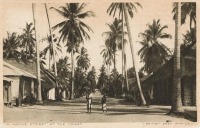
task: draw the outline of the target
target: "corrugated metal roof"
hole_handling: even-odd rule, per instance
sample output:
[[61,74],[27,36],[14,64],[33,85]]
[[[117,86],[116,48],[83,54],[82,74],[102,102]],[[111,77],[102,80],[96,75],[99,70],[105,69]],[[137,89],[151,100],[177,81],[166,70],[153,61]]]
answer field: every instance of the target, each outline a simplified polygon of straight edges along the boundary
[[25,71],[14,66],[10,64],[8,64],[8,63],[3,61],[3,75],[6,76],[24,76],[37,79],[37,77]]

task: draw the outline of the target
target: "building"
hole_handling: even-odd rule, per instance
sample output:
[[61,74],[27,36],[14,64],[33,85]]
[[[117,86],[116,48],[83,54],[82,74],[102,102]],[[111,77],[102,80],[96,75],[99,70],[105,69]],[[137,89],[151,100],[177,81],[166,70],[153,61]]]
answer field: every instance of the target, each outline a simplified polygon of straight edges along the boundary
[[[151,100],[151,104],[170,105],[172,104],[173,81],[173,56],[170,60],[157,70],[151,75],[150,75],[144,79],[141,79],[141,84],[144,95],[146,100]],[[196,46],[195,44],[191,44],[184,48],[181,52],[181,87],[182,91],[181,94],[182,102],[184,106],[195,106],[196,104]],[[131,82],[132,85],[129,85],[135,88],[133,92],[136,93],[138,92],[136,85],[136,82]]]
[[34,98],[35,96],[36,98],[36,90],[35,92],[36,86],[36,80],[37,80],[36,76],[33,75],[27,72],[12,65],[6,62],[3,62],[3,72],[4,80],[3,84],[4,90],[4,99],[8,99],[6,100],[8,101],[4,100],[4,103],[14,101],[17,99],[22,100],[26,97],[31,97],[32,94]]
[[[25,62],[21,60],[11,59],[4,59],[3,69],[4,67],[3,73],[4,77],[11,79],[13,81],[11,85],[11,88],[12,100],[20,99],[23,100],[24,98],[34,96],[35,99],[37,96],[37,73],[36,62],[34,61],[29,62]],[[66,91],[62,89],[66,86],[62,86],[64,85],[63,82],[59,82],[59,79],[55,77],[52,73],[47,70],[42,66],[41,67],[41,74],[42,94],[42,99],[45,100],[55,100],[55,93],[56,81],[55,83],[56,80],[58,84],[58,91],[63,94],[63,98],[66,98]]]

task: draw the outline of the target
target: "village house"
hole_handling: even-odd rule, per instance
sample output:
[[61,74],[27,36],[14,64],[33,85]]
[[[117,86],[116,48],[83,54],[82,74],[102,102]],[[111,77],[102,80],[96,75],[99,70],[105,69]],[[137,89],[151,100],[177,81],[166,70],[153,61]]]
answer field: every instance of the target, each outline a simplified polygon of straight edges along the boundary
[[[141,84],[144,95],[146,100],[152,104],[167,105],[171,105],[172,101],[173,83],[173,56],[170,60],[152,74],[141,79]],[[184,106],[195,106],[196,104],[196,44],[191,44],[183,49],[181,52],[181,94],[182,102]],[[129,83],[132,91],[134,95],[138,93],[138,90],[136,85],[136,81],[133,79],[129,79]]]
[[[3,75],[5,79],[4,80],[4,103],[17,101],[19,102],[27,100],[27,99],[30,100],[30,97],[34,97],[36,100],[37,96],[37,73],[36,64],[33,60],[33,62],[28,62],[26,63],[21,60],[11,59],[4,59],[3,66]],[[45,100],[55,100],[55,92],[56,82],[55,82],[57,79],[58,90],[62,96],[62,98],[66,98],[66,86],[62,86],[65,84],[60,82],[59,81],[52,73],[47,70],[42,66],[41,67],[41,74],[42,94],[42,99]],[[20,105],[20,102],[16,104]],[[30,101],[25,101],[28,102],[32,102]]]

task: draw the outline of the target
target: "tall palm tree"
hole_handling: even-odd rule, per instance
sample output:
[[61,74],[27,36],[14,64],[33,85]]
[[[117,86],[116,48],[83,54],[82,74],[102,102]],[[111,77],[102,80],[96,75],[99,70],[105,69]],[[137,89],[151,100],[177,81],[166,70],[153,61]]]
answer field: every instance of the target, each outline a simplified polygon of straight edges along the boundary
[[[190,19],[190,31],[192,28],[192,23],[193,23],[195,28],[196,24],[196,2],[182,2],[181,5],[181,24],[184,24],[187,17],[188,15]],[[174,19],[175,21],[177,12],[176,5],[175,3],[174,6],[174,7],[172,11],[174,14],[173,20]]]
[[[37,104],[42,104],[43,103],[42,99],[42,95],[41,92],[42,94],[41,87],[41,82],[40,67],[40,57],[39,53],[40,55],[39,49],[39,45],[37,37],[36,28],[35,31],[35,40],[36,50],[37,64],[37,78],[38,84],[38,88],[37,92],[38,90],[37,95],[38,93],[37,98]],[[36,6],[33,2],[32,5],[33,18],[35,29],[36,27],[36,21],[35,16]]]
[[88,58],[87,49],[83,47],[82,47],[80,52],[78,56],[76,58],[77,62],[77,66],[81,68],[82,69],[87,70],[89,68],[90,64],[90,59]]
[[181,35],[180,31],[181,25],[181,4],[179,1],[177,4],[176,2],[176,7],[177,11],[175,23],[175,41],[174,58],[174,63],[173,68],[174,66],[173,73],[173,103],[170,111],[171,113],[175,113],[175,114],[184,112],[182,105],[181,96],[181,83],[180,66],[180,49]]
[[135,66],[135,71],[137,82],[138,87],[142,102],[143,105],[146,105],[146,101],[143,95],[141,87],[139,78],[137,68],[135,65],[135,58],[133,46],[131,30],[130,31],[129,19],[128,15],[129,13],[130,17],[133,17],[133,11],[134,9],[137,13],[137,9],[136,6],[141,7],[143,7],[139,4],[141,3],[134,2],[136,3],[112,3],[108,9],[107,11],[111,14],[115,15],[117,9],[119,9],[120,14],[122,14],[123,12],[124,15],[126,26],[128,34],[129,41],[131,50],[133,65],[134,68]]
[[[49,30],[50,36],[50,41],[52,45],[52,53],[54,65],[54,73],[56,77],[57,75],[57,66],[56,63],[57,65],[56,61],[54,48],[53,41],[53,37],[51,29],[50,20],[49,21],[49,16],[46,3],[45,4],[46,15],[47,17]],[[57,89],[58,85],[57,80],[56,82],[56,86],[55,90],[56,94],[55,92],[56,95],[55,95],[57,99],[58,95],[58,87]],[[50,50],[49,55],[51,52]]]
[[92,29],[87,25],[83,22],[80,20],[89,17],[94,16],[94,12],[90,11],[83,12],[83,10],[86,6],[86,4],[85,3],[79,4],[81,3],[70,3],[63,6],[62,7],[61,5],[60,10],[53,7],[51,8],[53,9],[57,12],[63,17],[66,19],[53,27],[53,29],[61,28],[59,31],[60,34],[59,43],[62,39],[62,42],[68,41],[66,43],[67,48],[68,46],[68,50],[71,54],[72,65],[72,84],[71,99],[74,99],[74,53],[75,53],[74,49],[82,42],[84,42],[84,39],[90,39],[90,37],[88,33],[88,31],[92,31]]
[[20,37],[22,42],[21,46],[25,48],[24,49],[23,51],[25,54],[26,59],[32,58],[33,56],[35,45],[34,41],[35,43],[34,33],[33,33],[35,29],[33,25],[33,23],[28,24],[27,22],[26,25],[26,26],[23,30],[23,32]]
[[170,51],[164,44],[160,42],[161,40],[162,39],[171,38],[171,35],[163,32],[164,30],[165,29],[169,27],[165,25],[161,27],[160,20],[157,20],[157,21],[154,19],[152,24],[147,24],[148,28],[143,32],[145,33],[140,33],[143,39],[144,40],[140,41],[140,44],[142,44],[142,48],[138,51],[139,56],[140,54],[141,59],[144,63],[144,66],[141,68],[149,74],[156,70],[157,69],[168,60]]
[[122,23],[120,19],[119,21],[116,17],[112,24],[106,24],[108,25],[110,30],[106,32],[105,32],[102,34],[106,36],[106,40],[105,45],[109,47],[110,47],[110,48],[112,51],[114,58],[113,63],[114,61],[114,69],[116,69],[116,52],[119,45],[121,41],[122,30],[122,26],[121,22]]
[[[117,9],[119,12],[119,18],[121,19],[122,23],[122,32],[124,33],[124,10],[123,3],[112,3],[107,10],[107,14],[108,12],[110,16],[111,15],[113,14],[113,18],[115,16]],[[122,38],[121,42],[122,58],[122,73],[123,77],[125,74],[125,78],[127,82],[128,80],[126,76],[127,73],[126,72],[127,68],[126,70],[125,54],[126,55],[124,47],[125,43],[124,45],[124,34],[121,35],[122,37],[120,38]],[[124,82],[122,82],[122,89],[124,85]],[[128,82],[127,85],[128,87]]]
[[19,48],[20,46],[20,40],[18,35],[16,34],[18,33],[7,33],[7,38],[4,38],[3,41],[3,58],[17,58],[20,54]]

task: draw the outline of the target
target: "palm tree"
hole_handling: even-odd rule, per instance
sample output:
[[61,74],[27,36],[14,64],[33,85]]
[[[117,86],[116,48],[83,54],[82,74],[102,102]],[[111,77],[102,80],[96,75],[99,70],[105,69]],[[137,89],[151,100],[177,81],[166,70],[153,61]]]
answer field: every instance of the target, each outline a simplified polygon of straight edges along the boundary
[[68,50],[71,54],[72,65],[72,86],[71,99],[74,99],[74,53],[75,53],[74,49],[82,42],[84,42],[84,39],[90,39],[90,37],[88,33],[88,31],[92,31],[92,29],[87,25],[83,22],[80,20],[84,18],[94,16],[94,13],[91,11],[82,12],[86,5],[85,3],[80,4],[78,3],[70,3],[63,6],[62,7],[61,5],[60,10],[53,7],[51,8],[53,9],[66,19],[66,20],[63,21],[54,26],[53,29],[61,28],[59,31],[60,34],[59,43],[62,39],[62,42],[67,41],[66,44],[67,48],[68,46]]
[[[36,29],[35,31],[35,41],[36,49],[36,53],[37,57],[36,55],[37,59],[37,76],[38,84],[38,88],[37,92],[38,90],[37,95],[38,93],[37,98],[37,104],[42,104],[43,103],[42,98],[41,92],[42,94],[41,89],[41,83],[40,68],[40,57],[39,53],[40,55],[39,48],[39,43],[36,41],[38,41],[37,36]],[[34,26],[36,26],[36,22],[35,15],[36,6],[33,2],[32,5],[32,10],[33,14]]]
[[136,6],[143,7],[139,4],[141,3],[134,2],[136,3],[112,3],[108,9],[107,11],[111,14],[115,15],[117,9],[119,9],[120,14],[124,14],[125,21],[127,29],[129,41],[131,50],[133,65],[134,68],[135,66],[135,71],[137,82],[138,87],[142,102],[143,105],[146,105],[146,102],[143,95],[141,87],[139,78],[137,69],[135,65],[135,58],[132,39],[131,34],[132,36],[130,28],[129,21],[128,12],[131,18],[132,16],[133,18],[133,10],[137,11],[137,10]]
[[27,22],[26,24],[26,28],[23,29],[23,32],[20,37],[22,42],[21,46],[25,48],[24,49],[23,51],[25,54],[26,59],[28,59],[33,58],[34,48],[35,48],[35,44],[34,42],[36,41],[34,37],[34,33],[33,33],[35,29],[33,25],[33,23],[28,24]]
[[142,61],[144,62],[144,66],[141,68],[149,74],[156,70],[157,69],[168,60],[170,51],[164,44],[160,42],[162,40],[160,39],[171,38],[171,35],[163,32],[164,30],[165,29],[169,27],[165,25],[161,27],[160,20],[157,20],[157,21],[154,19],[152,24],[147,24],[148,28],[146,29],[144,33],[140,33],[143,39],[144,40],[140,41],[140,44],[142,44],[142,47],[138,52]]
[[[56,39],[53,39],[53,42],[51,39],[52,37],[48,35],[46,37],[41,40],[44,41],[48,43],[48,44],[43,50],[41,54],[45,56],[45,58],[47,54],[49,51],[49,71],[51,67],[50,61],[53,59],[53,54],[58,55],[57,51],[63,52],[62,51],[61,46],[58,44],[55,45],[54,42],[56,42]],[[53,51],[53,44],[56,49],[54,50],[54,54]],[[55,35],[52,36],[55,37]]]
[[7,33],[7,38],[4,38],[3,41],[3,58],[18,58],[20,54],[19,48],[20,46],[20,40],[18,35],[16,34],[18,33]]
[[[196,2],[182,2],[181,5],[181,24],[184,24],[187,17],[188,15],[190,19],[190,31],[192,27],[192,23],[193,23],[195,28],[196,26]],[[177,12],[176,6],[174,3],[174,7],[172,11],[174,14],[173,20],[174,19],[175,21]]]
[[[110,16],[111,15],[113,14],[113,18],[115,16],[117,9],[119,12],[119,18],[121,19],[122,23],[122,32],[124,33],[124,10],[123,3],[112,3],[107,10],[107,14],[108,12]],[[124,64],[126,64],[125,60],[126,56],[125,58],[126,55],[124,47],[125,43],[124,45],[124,34],[121,35],[122,37],[120,38],[122,38],[121,42],[122,58],[122,73],[123,77],[125,75],[126,82],[127,80],[128,81],[127,77],[126,76],[127,73],[126,72],[127,68],[126,70],[126,65]],[[122,89],[124,85],[124,82],[122,82]],[[127,82],[127,86],[128,86],[128,82]]]
[[82,69],[87,70],[89,68],[90,64],[90,59],[88,58],[87,49],[83,47],[82,46],[80,53],[81,54],[76,57],[77,62],[77,66],[81,68]]
[[185,112],[184,111],[182,106],[181,95],[181,84],[180,67],[180,44],[181,40],[180,35],[181,30],[180,32],[181,22],[181,4],[179,1],[177,4],[176,2],[176,7],[177,11],[175,23],[175,41],[174,58],[174,63],[173,68],[174,66],[173,73],[173,102],[170,112],[171,113],[177,114]]
[[110,67],[112,63],[113,59],[113,56],[112,51],[108,46],[104,46],[104,49],[99,53],[103,55],[102,56],[104,60],[104,64],[106,64],[107,68],[107,73],[109,77],[110,71]]
[[87,80],[91,83],[91,90],[92,88],[93,92],[96,87],[96,72],[94,66],[92,66],[92,69],[88,72],[87,76]]
[[98,70],[100,70],[100,74],[98,78],[98,84],[97,82],[98,89],[100,89],[102,93],[107,92],[108,92],[108,83],[109,79],[108,81],[108,75],[106,74],[105,67],[103,64],[102,67]]
[[116,17],[112,24],[107,24],[109,27],[110,31],[105,32],[102,34],[106,36],[106,40],[105,45],[111,49],[114,57],[113,61],[114,63],[114,69],[116,69],[116,52],[120,42],[121,42],[122,28],[121,20],[118,20]]

